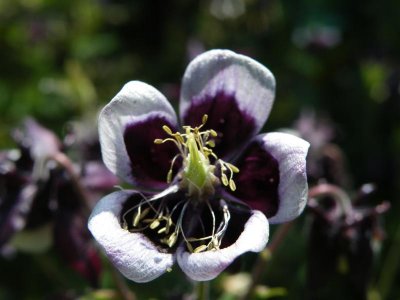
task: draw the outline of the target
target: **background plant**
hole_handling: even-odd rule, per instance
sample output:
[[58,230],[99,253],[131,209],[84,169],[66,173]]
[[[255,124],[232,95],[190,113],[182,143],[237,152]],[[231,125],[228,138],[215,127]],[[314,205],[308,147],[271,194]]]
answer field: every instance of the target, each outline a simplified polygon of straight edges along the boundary
[[[335,144],[345,161],[339,163],[329,157],[316,165],[345,165],[339,173],[340,183],[320,173],[310,178],[312,186],[322,178],[342,188],[351,198],[364,183],[374,183],[377,189],[367,203],[371,208],[386,200],[391,203],[391,210],[386,213],[384,226],[386,233],[380,252],[376,252],[368,288],[369,297],[395,299],[400,295],[399,287],[394,284],[399,276],[399,233],[398,214],[400,133],[399,64],[400,43],[397,32],[399,4],[395,1],[363,1],[272,1],[238,0],[186,1],[180,0],[160,1],[90,0],[78,1],[28,0],[2,0],[0,6],[0,148],[5,149],[17,147],[9,133],[28,116],[32,116],[62,139],[68,136],[71,121],[84,120],[95,127],[97,112],[128,80],[137,79],[154,84],[171,100],[178,100],[180,77],[190,59],[205,49],[227,48],[249,55],[267,66],[274,73],[278,83],[274,111],[269,120],[266,131],[295,126],[304,109],[312,109],[318,117],[330,120],[329,130],[321,135],[331,139],[320,142],[321,133],[314,130],[308,138],[312,144],[324,143]],[[57,294],[84,295],[88,290],[88,283],[81,280],[50,248],[48,253],[32,255],[19,252],[12,258],[0,259],[0,297],[19,298],[40,298]],[[307,210],[288,232],[262,272],[259,284],[280,289],[271,291],[288,299],[298,299],[307,291],[307,252],[309,248],[309,214]],[[180,273],[174,270],[171,274],[146,285],[128,284],[139,298],[172,296],[190,292],[193,288]],[[227,283],[232,278],[227,274],[211,284],[211,296],[229,299],[232,289]],[[113,272],[105,265],[100,284],[103,289],[117,290]],[[256,257],[249,253],[236,268],[248,275]],[[77,161],[76,151],[67,153],[72,161]],[[229,1],[231,9],[222,8]]]

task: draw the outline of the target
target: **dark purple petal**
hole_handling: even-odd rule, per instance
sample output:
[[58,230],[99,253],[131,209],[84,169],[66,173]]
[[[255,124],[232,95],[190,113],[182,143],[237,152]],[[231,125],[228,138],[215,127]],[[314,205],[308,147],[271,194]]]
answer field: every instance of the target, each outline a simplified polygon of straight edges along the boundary
[[14,195],[6,195],[4,198],[1,194],[0,203],[0,249],[11,239],[13,235],[21,230],[25,227],[28,214],[32,204],[33,198],[37,190],[36,186],[30,184],[23,187]]
[[[177,119],[174,109],[164,96],[154,88],[142,82],[132,81],[125,85],[119,93],[102,110],[99,117],[99,136],[103,160],[108,169],[121,178],[139,188],[151,188],[155,189],[164,187],[169,166],[165,167],[171,156],[171,145],[153,147],[154,139],[166,137],[162,129],[162,125],[169,125],[171,129],[177,129]],[[161,161],[161,165],[153,164]],[[161,173],[166,169],[165,175]],[[167,154],[162,154],[164,149]],[[135,177],[136,173],[140,177]],[[143,161],[149,159],[151,161]]]
[[184,125],[198,126],[203,115],[207,113],[211,119],[207,126],[223,134],[220,152],[216,154],[224,158],[232,153],[233,149],[242,146],[250,137],[258,132],[264,124],[272,107],[275,91],[275,80],[271,72],[261,64],[250,58],[227,50],[212,50],[204,53],[195,58],[188,66],[183,77],[180,101],[180,115]]
[[183,117],[184,125],[189,125],[193,127],[198,126],[202,123],[202,119],[203,115],[208,114],[208,119],[204,129],[213,129],[219,134],[215,139],[215,152],[219,157],[224,158],[233,154],[241,148],[256,132],[255,121],[249,114],[244,111],[240,110],[234,94],[228,94],[221,90],[217,92],[214,96],[205,96],[202,98],[194,98],[191,105],[186,111]]
[[337,234],[340,226],[332,227],[325,218],[321,218],[318,214],[315,218],[312,218],[310,226],[307,266],[307,284],[308,298],[313,299],[318,299],[321,294],[321,291],[325,290],[334,277],[335,273],[337,272],[338,258],[340,255],[340,239]]
[[226,191],[227,195],[225,197],[233,196],[236,200],[240,200],[254,209],[260,210],[266,214],[270,223],[280,223],[289,221],[297,217],[303,210],[307,201],[308,193],[308,189],[306,171],[306,157],[309,145],[306,141],[292,135],[283,133],[268,133],[256,137],[248,146],[242,155],[234,164],[241,170],[233,178],[238,189],[234,192]]
[[3,152],[0,152],[0,249],[6,244],[13,235],[25,226],[27,212],[30,208],[32,202],[33,196],[36,191],[35,186],[28,184],[28,179],[18,174],[14,163],[9,158],[10,154],[7,150]]
[[277,213],[279,206],[279,195],[278,188],[280,180],[280,177],[278,161],[269,153],[265,150],[260,142],[255,140],[247,147],[245,151],[238,160],[236,164],[240,171],[234,178],[237,188],[233,195],[250,206],[253,209],[262,211],[267,217],[273,216]]
[[177,130],[165,118],[155,115],[143,120],[133,123],[128,124],[124,133],[124,141],[126,146],[126,150],[130,159],[131,165],[132,175],[136,180],[136,184],[143,187],[153,189],[160,189],[166,186],[167,174],[171,166],[171,161],[178,152],[177,148],[172,142],[168,142],[161,144],[155,144],[153,140],[167,138],[167,135],[162,128],[163,125],[168,125],[173,131]]
[[[335,299],[341,299],[345,296],[351,299],[367,299],[367,292],[373,265],[374,251],[373,244],[379,242],[383,234],[380,224],[379,217],[389,209],[387,201],[375,207],[364,207],[352,206],[350,202],[343,206],[344,202],[349,201],[337,197],[339,191],[343,197],[348,197],[345,192],[330,184],[319,184],[309,193],[313,195],[308,204],[310,211],[310,237],[309,241],[307,283],[309,294],[307,298],[312,299],[320,299],[327,291],[331,292],[332,288],[336,288]],[[348,272],[340,272],[337,267],[343,259],[348,265]],[[371,191],[370,187],[360,193],[356,198],[368,196]],[[347,286],[351,286],[351,290],[345,291]]]
[[87,279],[90,284],[94,287],[98,286],[98,282],[101,270],[101,262],[99,257],[92,244],[89,232],[86,226],[86,219],[76,211],[70,210],[59,210],[55,218],[54,239],[55,248],[63,260],[73,269]]
[[34,229],[38,228],[47,223],[52,219],[55,207],[55,192],[57,176],[59,176],[59,170],[51,170],[49,178],[45,181],[41,181],[35,184],[38,189],[36,194],[33,200],[29,213],[27,216],[26,229]]
[[65,262],[73,269],[87,279],[93,287],[97,287],[101,269],[101,262],[92,244],[91,236],[86,225],[87,221],[83,213],[83,205],[81,197],[76,190],[69,177],[60,175],[58,179],[57,200],[58,208],[54,216],[54,244],[58,253]]

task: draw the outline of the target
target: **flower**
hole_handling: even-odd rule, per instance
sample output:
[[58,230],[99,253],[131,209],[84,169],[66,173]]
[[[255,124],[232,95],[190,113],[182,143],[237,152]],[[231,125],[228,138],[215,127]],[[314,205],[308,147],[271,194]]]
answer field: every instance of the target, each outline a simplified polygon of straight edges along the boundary
[[[93,287],[97,286],[101,271],[101,265],[99,256],[92,244],[92,238],[86,226],[87,218],[87,208],[93,199],[105,194],[117,183],[116,177],[112,174],[97,160],[81,161],[79,165],[73,163],[64,152],[66,147],[53,132],[42,126],[32,119],[27,119],[20,130],[15,130],[13,136],[18,148],[0,152],[0,255],[7,256],[17,250],[30,253],[37,253],[46,251],[52,246],[61,259],[73,269],[86,278]],[[77,188],[77,182],[81,182],[81,187]],[[85,202],[83,197],[87,198]]]
[[266,246],[269,234],[269,223],[287,222],[298,216],[304,208],[307,197],[307,184],[305,168],[305,159],[309,143],[290,134],[274,133],[256,135],[265,123],[272,107],[275,90],[275,79],[269,70],[254,60],[227,50],[211,50],[200,55],[190,63],[183,77],[180,99],[180,121],[184,125],[180,133],[177,117],[171,105],[159,91],[143,82],[136,81],[128,82],[102,111],[99,117],[99,131],[103,160],[109,169],[134,186],[136,190],[120,190],[101,199],[92,212],[88,225],[91,232],[113,264],[128,278],[137,282],[147,282],[170,270],[175,261],[191,279],[200,281],[213,279],[237,257],[247,251],[259,252]]
[[[368,289],[370,283],[374,262],[385,234],[381,223],[382,215],[390,209],[390,202],[384,201],[377,205],[371,205],[376,190],[373,184],[365,184],[357,191],[352,193],[353,197],[349,196],[348,192],[335,185],[324,183],[311,187],[309,193],[310,199],[307,206],[310,213],[310,229],[307,266],[307,299],[320,299],[328,292],[330,296],[335,290],[334,299],[367,299]],[[352,289],[346,289],[350,284]]]

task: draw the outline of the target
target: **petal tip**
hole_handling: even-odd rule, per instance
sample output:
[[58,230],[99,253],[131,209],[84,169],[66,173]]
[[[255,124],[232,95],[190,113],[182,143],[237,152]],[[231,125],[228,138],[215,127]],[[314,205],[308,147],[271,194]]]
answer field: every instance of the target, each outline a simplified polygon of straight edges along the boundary
[[279,163],[280,178],[279,191],[280,200],[278,212],[272,217],[268,219],[270,223],[280,223],[290,221],[299,216],[304,209],[307,201],[308,193],[308,188],[306,168],[306,158],[310,144],[306,141],[291,134],[274,132],[267,134],[262,138],[267,151],[269,151]]

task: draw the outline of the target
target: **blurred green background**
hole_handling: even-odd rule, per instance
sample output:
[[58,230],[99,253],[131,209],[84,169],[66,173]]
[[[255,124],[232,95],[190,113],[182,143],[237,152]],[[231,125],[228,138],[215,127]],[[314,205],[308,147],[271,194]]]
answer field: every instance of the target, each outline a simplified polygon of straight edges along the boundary
[[[32,116],[62,137],[65,132],[65,124],[72,120],[88,120],[94,124],[97,111],[114,96],[128,80],[142,80],[158,88],[177,106],[179,96],[179,84],[186,66],[193,57],[205,50],[216,48],[227,48],[250,56],[268,67],[275,75],[277,82],[276,102],[265,128],[268,132],[283,127],[291,127],[304,109],[311,109],[331,120],[337,133],[335,141],[345,152],[353,188],[358,188],[362,183],[373,182],[378,186],[377,204],[385,199],[391,202],[393,208],[385,217],[386,236],[371,279],[370,299],[379,299],[383,288],[385,299],[400,299],[400,273],[399,269],[400,245],[399,223],[400,159],[400,2],[393,0],[378,1],[312,0],[291,1],[265,0],[210,0],[206,1],[172,0],[0,0],[0,149],[14,146],[9,134],[26,116]],[[20,254],[16,260],[2,263],[0,271],[0,297],[41,299],[60,291],[71,291],[79,296],[89,289],[72,271],[58,272],[62,262],[47,254],[35,256]],[[286,288],[286,296],[279,299],[304,299],[307,240],[307,217],[303,216],[282,245],[265,274],[263,285]],[[190,285],[176,269],[173,274],[167,275],[151,283],[142,285],[128,283],[140,298],[159,297],[167,290],[191,290]],[[216,295],[220,295],[223,289],[219,279],[213,286]],[[107,271],[104,280],[104,288],[114,288],[107,280]],[[247,255],[249,265],[255,256]]]

